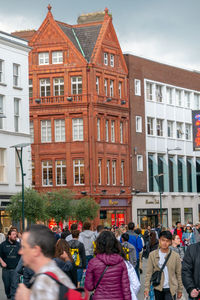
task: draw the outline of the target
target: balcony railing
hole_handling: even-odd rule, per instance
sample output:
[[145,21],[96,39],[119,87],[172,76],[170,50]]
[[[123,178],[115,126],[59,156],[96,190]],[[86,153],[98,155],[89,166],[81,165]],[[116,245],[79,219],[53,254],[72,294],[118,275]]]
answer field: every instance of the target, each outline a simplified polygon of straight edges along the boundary
[[82,95],[71,95],[69,96],[51,96],[43,97],[33,98],[29,98],[29,101],[30,105],[37,105],[42,104],[46,105],[57,104],[66,104],[72,102],[82,102]]

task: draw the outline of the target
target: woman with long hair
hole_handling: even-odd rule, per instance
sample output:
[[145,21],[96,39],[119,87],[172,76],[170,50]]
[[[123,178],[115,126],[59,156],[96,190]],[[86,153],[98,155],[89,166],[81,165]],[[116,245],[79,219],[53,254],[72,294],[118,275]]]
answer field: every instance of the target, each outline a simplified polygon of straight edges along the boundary
[[159,242],[157,238],[156,233],[155,231],[151,230],[150,235],[150,242],[149,246],[150,248],[150,252],[151,252],[157,249],[159,244]]
[[[85,284],[85,288],[90,291],[96,290],[95,291],[92,299],[95,300],[131,300],[130,284],[129,282],[128,273],[126,265],[122,256],[124,256],[121,244],[120,243],[112,232],[108,231],[103,231],[98,237],[96,241],[96,257],[90,260],[86,273]],[[101,279],[98,285],[97,284],[100,278]]]
[[68,243],[63,239],[59,239],[56,244],[55,254],[55,258],[54,259],[59,267],[63,270],[63,272],[67,274],[75,285],[76,287],[77,285],[77,273],[74,262],[72,256],[70,252],[70,248]]

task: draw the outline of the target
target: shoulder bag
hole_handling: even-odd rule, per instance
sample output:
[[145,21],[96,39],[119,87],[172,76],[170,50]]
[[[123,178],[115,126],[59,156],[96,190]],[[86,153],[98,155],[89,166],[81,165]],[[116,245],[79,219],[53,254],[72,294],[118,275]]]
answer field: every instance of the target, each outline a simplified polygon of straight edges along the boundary
[[165,260],[165,261],[162,267],[159,271],[156,271],[152,274],[150,282],[151,282],[151,283],[154,287],[159,285],[161,280],[161,276],[164,269],[171,254],[172,250],[170,250],[170,252]]
[[106,267],[102,273],[94,289],[94,290],[91,294],[89,300],[92,300],[94,295],[97,288],[105,273],[109,266],[106,266]]

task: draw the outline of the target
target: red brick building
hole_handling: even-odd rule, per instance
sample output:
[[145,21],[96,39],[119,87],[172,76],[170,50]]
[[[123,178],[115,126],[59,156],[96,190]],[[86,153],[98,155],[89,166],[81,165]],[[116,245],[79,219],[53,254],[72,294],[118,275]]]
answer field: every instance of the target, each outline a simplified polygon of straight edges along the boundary
[[[129,222],[131,217],[131,205],[129,147],[129,112],[127,70],[126,64],[112,23],[112,18],[108,13],[107,9],[102,13],[83,15],[79,17],[77,25],[70,25],[54,20],[49,5],[47,16],[38,30],[30,37],[29,44],[32,48],[29,57],[30,124],[30,128],[33,139],[32,150],[33,172],[33,184],[38,191],[48,191],[52,189],[67,188],[73,190],[79,198],[85,195],[92,196],[101,206],[100,214],[103,222],[109,225]],[[20,37],[23,32],[15,33]]]

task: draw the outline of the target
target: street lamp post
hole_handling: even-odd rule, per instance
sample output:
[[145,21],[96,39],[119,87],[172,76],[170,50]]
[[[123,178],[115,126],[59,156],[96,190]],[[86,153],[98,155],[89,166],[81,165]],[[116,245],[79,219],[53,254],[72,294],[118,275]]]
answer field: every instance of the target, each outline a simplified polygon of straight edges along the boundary
[[11,146],[10,148],[15,148],[15,150],[17,154],[20,164],[22,180],[22,229],[24,232],[25,226],[25,221],[24,223],[25,218],[24,213],[24,176],[26,175],[23,170],[23,159],[22,161],[23,148],[28,146],[31,144],[29,143],[21,143],[23,144],[19,144]]
[[160,221],[162,227],[162,195],[163,191],[161,189],[161,185],[159,180],[161,176],[164,176],[164,173],[161,173],[154,176],[154,177],[157,183],[158,189],[159,189],[160,199]]

